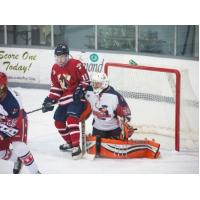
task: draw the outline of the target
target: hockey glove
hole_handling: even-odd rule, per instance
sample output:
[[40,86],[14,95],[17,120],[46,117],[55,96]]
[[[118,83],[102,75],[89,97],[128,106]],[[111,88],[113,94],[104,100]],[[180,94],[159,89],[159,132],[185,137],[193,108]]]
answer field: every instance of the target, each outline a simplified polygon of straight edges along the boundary
[[127,116],[123,117],[120,119],[122,131],[121,139],[126,139],[126,140],[132,136],[135,130],[137,130],[137,128],[134,128],[130,121],[131,121],[131,117],[130,116]]
[[82,88],[83,87],[77,87],[77,88],[74,93],[73,95],[73,99],[76,104],[78,104],[79,103],[81,98],[83,98],[85,94]]
[[44,113],[50,111],[51,111],[55,108],[54,107],[53,103],[54,105],[57,101],[48,97],[46,97],[42,105],[42,112]]
[[138,129],[134,128],[133,127],[129,122],[125,122],[124,125],[124,131],[126,139],[130,138],[134,133],[135,129],[136,130]]

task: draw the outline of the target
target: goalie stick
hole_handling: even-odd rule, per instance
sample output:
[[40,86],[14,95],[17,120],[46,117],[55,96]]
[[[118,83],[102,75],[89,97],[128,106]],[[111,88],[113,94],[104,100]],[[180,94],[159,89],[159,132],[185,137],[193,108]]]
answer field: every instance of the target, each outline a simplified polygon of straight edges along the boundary
[[82,148],[83,158],[86,158],[88,160],[94,160],[95,158],[95,154],[89,154],[87,151],[86,139],[85,128],[85,121],[84,119],[81,123],[81,127],[82,137]]

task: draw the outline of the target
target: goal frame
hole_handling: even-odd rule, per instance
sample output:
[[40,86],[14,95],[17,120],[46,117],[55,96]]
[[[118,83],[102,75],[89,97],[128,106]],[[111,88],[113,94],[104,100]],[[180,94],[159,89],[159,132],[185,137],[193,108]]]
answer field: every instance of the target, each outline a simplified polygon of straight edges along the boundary
[[125,64],[119,63],[115,63],[109,62],[105,64],[104,68],[104,72],[107,74],[108,74],[108,70],[110,67],[121,68],[135,69],[139,70],[152,71],[159,73],[160,72],[170,73],[174,74],[176,78],[175,89],[176,94],[175,95],[175,149],[176,151],[180,151],[180,106],[181,80],[181,74],[179,70],[165,67],[154,67],[135,65]]

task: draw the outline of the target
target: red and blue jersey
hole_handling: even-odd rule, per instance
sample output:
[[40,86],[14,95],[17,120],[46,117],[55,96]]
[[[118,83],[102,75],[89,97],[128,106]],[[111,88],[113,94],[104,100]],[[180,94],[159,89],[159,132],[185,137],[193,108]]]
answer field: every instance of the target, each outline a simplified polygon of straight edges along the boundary
[[6,135],[7,137],[11,137],[17,134],[20,130],[22,121],[25,116],[22,106],[19,94],[17,92],[13,91],[10,89],[8,89],[6,95],[3,99],[0,100],[0,133]]

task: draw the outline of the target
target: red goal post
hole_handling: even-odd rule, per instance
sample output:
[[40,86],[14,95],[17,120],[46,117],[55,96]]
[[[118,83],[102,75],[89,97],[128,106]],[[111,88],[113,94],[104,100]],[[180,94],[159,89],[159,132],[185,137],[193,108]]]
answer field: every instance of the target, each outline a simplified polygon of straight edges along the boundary
[[[181,82],[181,75],[179,71],[180,70],[175,69],[160,67],[159,67],[139,66],[126,64],[114,63],[106,63],[104,67],[104,71],[109,77],[109,71],[112,67],[113,69],[117,68],[121,70],[126,69],[131,69],[147,71],[151,71],[157,73],[167,73],[174,74],[175,76],[175,102],[174,100],[175,106],[175,111],[174,115],[175,123],[174,121],[175,133],[175,150],[178,151],[180,150],[180,100]],[[130,79],[129,81],[131,81]],[[112,83],[111,84],[112,86]]]

